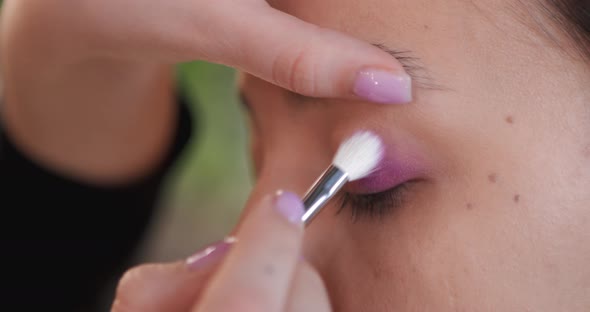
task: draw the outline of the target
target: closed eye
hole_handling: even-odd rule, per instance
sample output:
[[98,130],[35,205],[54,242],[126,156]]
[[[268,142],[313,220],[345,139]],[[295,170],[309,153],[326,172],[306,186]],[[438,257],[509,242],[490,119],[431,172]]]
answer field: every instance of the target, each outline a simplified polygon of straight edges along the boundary
[[378,219],[383,217],[397,209],[401,208],[407,201],[412,189],[419,181],[409,181],[398,185],[393,188],[378,193],[366,194],[359,194],[348,192],[343,192],[339,197],[340,205],[338,213],[350,208],[351,215],[354,222],[364,217],[368,217],[371,219]]

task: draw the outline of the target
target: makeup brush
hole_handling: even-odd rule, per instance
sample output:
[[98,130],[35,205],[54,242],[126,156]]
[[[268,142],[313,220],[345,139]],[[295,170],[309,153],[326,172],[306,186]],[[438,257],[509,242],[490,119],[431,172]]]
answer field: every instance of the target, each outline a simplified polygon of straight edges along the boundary
[[381,140],[378,136],[369,131],[360,131],[355,133],[340,145],[331,164],[307,192],[303,199],[304,206],[306,210],[302,218],[303,223],[307,226],[332,197],[333,198],[342,187],[348,182],[360,179],[367,176],[376,169],[383,156],[383,148]]

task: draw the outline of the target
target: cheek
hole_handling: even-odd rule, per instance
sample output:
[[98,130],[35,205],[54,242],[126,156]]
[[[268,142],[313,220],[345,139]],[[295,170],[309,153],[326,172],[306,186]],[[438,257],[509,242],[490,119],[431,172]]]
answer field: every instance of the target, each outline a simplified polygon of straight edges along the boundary
[[482,305],[493,311],[512,311],[516,307],[533,311],[560,311],[556,289],[564,290],[580,300],[590,288],[590,248],[587,243],[590,212],[584,210],[581,204],[561,213],[552,205],[525,202],[523,197],[517,207],[480,193],[477,207],[466,208],[457,196],[436,196],[436,206],[419,203],[411,207],[405,207],[380,220],[368,220],[352,223],[346,211],[336,218],[330,216],[319,219],[307,234],[306,257],[316,265],[325,280],[337,311],[482,311]]

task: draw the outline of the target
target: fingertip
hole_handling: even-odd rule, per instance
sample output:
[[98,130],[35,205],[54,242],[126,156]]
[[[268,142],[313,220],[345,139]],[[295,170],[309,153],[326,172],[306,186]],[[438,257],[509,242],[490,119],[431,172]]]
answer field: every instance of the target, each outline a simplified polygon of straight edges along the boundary
[[211,266],[221,261],[221,260],[227,253],[230,249],[233,244],[236,240],[234,237],[228,237],[223,240],[208,246],[188,257],[185,261],[187,269],[191,271],[195,271],[203,269]]
[[412,102],[412,80],[410,76],[404,72],[396,72],[389,70],[371,67],[360,69],[357,73],[352,86],[353,93],[361,99],[375,103],[386,104],[406,104]]
[[[341,98],[380,104],[406,104],[412,102],[413,94],[411,77],[406,71],[403,65],[393,56],[374,45],[356,38],[331,30],[324,30],[324,38],[323,43],[328,46],[325,50],[330,60],[320,67],[323,73],[319,74],[327,77],[327,86],[314,88],[321,94],[321,90],[327,90],[327,94],[321,97]],[[320,53],[312,53],[319,58]],[[316,81],[321,82],[322,78]]]
[[135,310],[154,305],[154,298],[157,298],[159,288],[163,279],[162,273],[165,277],[171,275],[172,272],[176,271],[180,264],[175,262],[174,264],[146,264],[135,267],[125,272],[119,281],[116,291],[116,296],[111,311],[118,312],[135,311]]
[[[383,104],[399,104],[412,102],[412,80],[399,61],[388,53],[367,42],[343,33],[311,24],[269,7],[264,14],[258,12],[260,16],[248,31],[248,40],[243,39],[243,49],[234,65],[253,75],[289,90],[307,96],[321,98],[338,98],[350,100],[360,100]],[[269,31],[268,25],[274,25]]]
[[300,197],[294,193],[289,191],[279,190],[274,196],[273,203],[274,207],[279,214],[286,220],[290,223],[296,225],[298,228],[303,226],[302,218],[305,211],[303,203]]

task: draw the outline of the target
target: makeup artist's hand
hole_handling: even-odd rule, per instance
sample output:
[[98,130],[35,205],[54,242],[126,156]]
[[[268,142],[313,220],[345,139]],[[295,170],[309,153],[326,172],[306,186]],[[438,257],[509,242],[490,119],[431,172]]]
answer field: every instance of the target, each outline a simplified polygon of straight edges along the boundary
[[[203,60],[229,65],[295,92],[314,97],[363,98],[378,102],[408,102],[411,95],[410,80],[398,61],[383,51],[367,43],[337,32],[315,26],[275,9],[264,0],[118,0],[84,1],[67,0],[33,1],[5,0],[8,24],[24,20],[23,27],[5,27],[16,31],[27,29],[26,36],[32,42],[29,48],[42,45],[44,53],[54,58],[58,54],[95,60],[103,58],[169,64],[194,60]],[[39,38],[30,38],[33,34]]]
[[302,260],[300,252],[303,234],[303,226],[300,220],[303,213],[303,206],[299,198],[292,193],[282,192],[275,196],[263,199],[244,220],[237,232],[235,242],[227,240],[212,246],[185,261],[167,264],[153,264],[140,266],[127,272],[121,279],[112,312],[159,311],[176,312],[180,311],[215,312],[278,312],[282,311],[297,312],[326,312],[331,310],[323,283],[318,274],[306,261]]
[[[295,92],[308,96],[364,100],[383,103],[405,103],[411,100],[411,80],[398,60],[375,46],[341,33],[316,26],[281,11],[281,1],[248,0],[120,0],[81,1],[70,0],[4,0],[2,7],[2,24],[0,28],[0,66],[5,83],[3,117],[15,143],[31,157],[51,166],[52,171],[63,172],[93,184],[123,184],[151,174],[159,165],[170,143],[176,114],[172,65],[185,61],[202,60],[228,65]],[[135,144],[127,144],[131,137]]]

